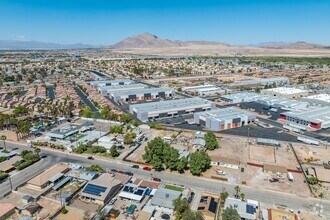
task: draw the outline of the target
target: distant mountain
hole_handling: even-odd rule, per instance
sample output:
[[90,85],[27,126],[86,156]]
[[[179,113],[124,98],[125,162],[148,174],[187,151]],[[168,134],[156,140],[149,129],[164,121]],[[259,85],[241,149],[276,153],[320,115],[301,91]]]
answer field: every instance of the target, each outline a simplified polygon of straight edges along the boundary
[[142,34],[136,35],[125,39],[113,45],[108,47],[108,48],[119,49],[140,48],[157,48],[178,47],[193,46],[200,45],[219,45],[230,46],[228,45],[216,42],[200,41],[186,41],[188,42],[165,39],[161,39],[156,36],[149,33],[144,33]]
[[329,49],[329,46],[318,44],[309,43],[301,41],[298,41],[293,43],[281,42],[276,42],[260,43],[257,47],[272,49]]
[[92,45],[78,44],[68,44],[68,45],[52,43],[35,41],[26,41],[6,40],[0,40],[0,50],[32,50],[36,49],[39,50],[58,49],[79,49],[94,48],[97,47]]

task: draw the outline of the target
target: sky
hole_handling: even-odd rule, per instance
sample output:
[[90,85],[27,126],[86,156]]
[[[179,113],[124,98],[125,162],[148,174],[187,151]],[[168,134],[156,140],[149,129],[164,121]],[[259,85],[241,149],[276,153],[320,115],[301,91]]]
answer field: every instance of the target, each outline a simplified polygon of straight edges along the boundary
[[146,32],[156,35],[160,38],[176,40],[200,40],[215,41],[238,45],[244,45],[265,42],[289,42],[302,41],[330,45],[330,0],[35,0],[34,0],[0,0],[0,40],[32,40],[65,44],[80,43],[96,45],[111,45],[127,37]]

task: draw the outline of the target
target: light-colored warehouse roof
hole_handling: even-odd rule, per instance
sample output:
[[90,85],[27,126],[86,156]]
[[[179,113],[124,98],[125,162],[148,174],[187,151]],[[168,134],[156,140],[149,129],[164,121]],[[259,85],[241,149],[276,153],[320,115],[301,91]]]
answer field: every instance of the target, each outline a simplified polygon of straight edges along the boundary
[[121,85],[111,86],[105,86],[98,89],[103,90],[110,91],[123,90],[128,90],[138,88],[146,88],[150,87],[146,85],[141,83],[136,83],[138,84]]
[[251,113],[246,110],[240,109],[234,107],[230,107],[228,108],[218,109],[202,112],[195,113],[195,115],[197,115],[200,117],[202,117],[219,121],[231,120],[235,118],[247,116],[255,116],[255,114]]
[[88,83],[95,85],[99,84],[103,84],[106,83],[106,84],[110,83],[114,83],[127,82],[133,83],[135,81],[133,81],[129,79],[115,79],[113,80],[105,80],[101,81],[103,80],[95,81],[91,81]]
[[289,116],[299,118],[303,120],[317,122],[330,123],[330,107],[311,107],[307,108],[298,109],[288,112],[282,113],[285,114],[287,116]]
[[307,90],[303,90],[298,88],[284,87],[276,87],[278,88],[274,88],[266,89],[266,91],[270,91],[282,94],[295,94],[304,92],[308,92]]
[[148,103],[138,104],[132,105],[133,108],[139,111],[144,112],[156,112],[154,111],[161,112],[165,112],[174,110],[179,109],[185,109],[191,107],[200,107],[204,106],[208,104],[211,105],[212,102],[209,101],[204,99],[198,98],[187,98],[183,99],[178,99],[162,101],[158,102]]
[[171,89],[161,88],[140,88],[138,89],[131,90],[125,91],[118,91],[112,92],[110,93],[114,96],[125,96],[139,94],[153,93],[164,92],[172,92],[172,90]]
[[317,95],[313,95],[305,97],[307,99],[317,100],[330,103],[330,94],[315,94]]

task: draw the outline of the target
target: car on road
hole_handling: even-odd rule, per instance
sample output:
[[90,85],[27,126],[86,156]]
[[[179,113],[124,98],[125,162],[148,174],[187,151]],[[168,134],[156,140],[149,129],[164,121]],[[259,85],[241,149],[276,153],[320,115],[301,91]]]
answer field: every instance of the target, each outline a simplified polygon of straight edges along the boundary
[[140,168],[139,165],[132,165],[131,167],[135,169],[139,169]]
[[109,203],[111,205],[113,205],[117,200],[117,198],[112,198]]
[[119,172],[115,169],[111,169],[110,172],[112,173],[116,173]]
[[19,149],[20,148],[16,147],[12,149],[14,151]]
[[157,178],[153,178],[152,180],[157,182],[161,182],[161,179]]
[[47,158],[47,155],[41,155],[40,158],[42,159]]
[[125,170],[124,174],[129,176],[133,176],[134,174],[132,172],[126,171]]
[[147,171],[151,171],[152,169],[149,167],[143,167],[143,170]]
[[94,159],[92,156],[88,156],[87,159],[91,160],[95,160]]

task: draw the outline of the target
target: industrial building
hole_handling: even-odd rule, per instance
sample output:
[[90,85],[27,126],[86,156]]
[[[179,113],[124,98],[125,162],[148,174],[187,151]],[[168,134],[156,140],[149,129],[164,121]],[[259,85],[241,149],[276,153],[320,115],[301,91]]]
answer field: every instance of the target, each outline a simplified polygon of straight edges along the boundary
[[182,91],[189,93],[193,93],[200,96],[205,96],[214,95],[222,93],[224,93],[224,90],[221,90],[220,88],[213,85],[201,85],[199,86],[184,87],[183,86]]
[[261,104],[262,104],[271,108],[280,108],[286,110],[292,110],[296,109],[305,108],[309,106],[309,102],[301,100],[294,100],[286,98],[280,97],[276,97],[268,95],[261,95],[257,93],[249,92],[245,92],[241,93],[231,94],[220,96],[220,100],[235,104],[246,102],[255,102]]
[[313,95],[302,98],[303,100],[308,102],[312,104],[312,105],[323,106],[330,106],[330,94],[315,94],[317,95]]
[[150,87],[144,84],[138,83],[136,84],[122,85],[112,86],[108,86],[100,87],[98,88],[98,92],[104,96],[109,96],[111,92],[128,91],[139,89],[142,89]]
[[286,112],[281,113],[280,118],[281,119],[289,121],[309,127],[316,129],[325,129],[330,127],[330,108],[329,106],[327,107],[313,107],[298,109],[292,111]]
[[174,91],[169,89],[159,88],[145,88],[143,89],[137,89],[126,91],[120,91],[110,92],[109,95],[113,100],[119,103],[120,103],[144,100],[151,100],[163,98],[170,98],[174,96]]
[[150,103],[138,104],[130,105],[129,110],[131,114],[142,122],[146,122],[150,120],[161,118],[170,117],[192,113],[205,111],[215,109],[217,105],[213,102],[209,101],[199,98],[188,98],[184,99],[179,99],[162,101]]
[[134,84],[135,82],[129,79],[117,79],[113,80],[109,80],[97,81],[93,81],[89,82],[91,86],[95,88],[96,87],[114,86],[123,85],[127,85]]
[[308,91],[297,88],[283,87],[276,87],[278,88],[273,88],[261,90],[260,93],[264,95],[268,95],[287,98],[293,99],[297,99],[308,96]]
[[271,78],[253,78],[236,80],[232,83],[228,84],[229,87],[245,86],[262,85],[271,85],[276,84],[277,86],[281,86],[285,85],[289,83],[289,79],[286,77],[275,77]]
[[219,109],[203,112],[198,112],[194,114],[194,122],[201,125],[206,128],[215,131],[220,131],[232,128],[243,126],[249,124],[254,121],[255,121],[256,117],[256,115],[245,110],[240,109],[233,107],[228,107],[230,108]]

